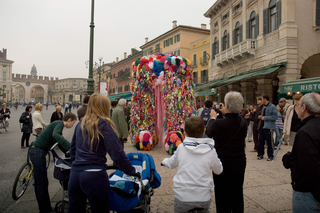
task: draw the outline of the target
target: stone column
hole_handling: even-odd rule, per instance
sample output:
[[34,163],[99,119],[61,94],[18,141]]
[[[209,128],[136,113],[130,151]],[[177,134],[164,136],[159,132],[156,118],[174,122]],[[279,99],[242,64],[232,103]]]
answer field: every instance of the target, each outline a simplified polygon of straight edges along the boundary
[[227,85],[228,89],[228,91],[238,91],[238,89],[239,85],[237,84],[229,84],[231,85]]
[[262,95],[269,95],[270,99],[272,96],[273,92],[272,83],[272,79],[258,79],[256,80],[258,84],[258,93]]
[[218,89],[218,95],[219,93],[218,99],[218,103],[224,102],[224,98],[228,90],[227,91],[227,87],[221,87],[219,88]]
[[241,92],[244,98],[244,103],[246,104],[248,104],[246,103],[251,104],[255,103],[255,99],[254,95],[255,96],[253,88],[253,82],[241,82]]

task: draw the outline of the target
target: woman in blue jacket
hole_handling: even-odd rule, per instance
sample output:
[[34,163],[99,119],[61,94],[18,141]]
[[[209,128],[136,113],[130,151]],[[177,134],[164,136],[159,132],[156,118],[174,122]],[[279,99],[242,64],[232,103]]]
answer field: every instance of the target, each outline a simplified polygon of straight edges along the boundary
[[108,175],[106,171],[107,167],[106,161],[107,162],[106,156],[107,152],[113,160],[123,172],[129,175],[135,175],[135,170],[131,163],[126,156],[119,141],[115,126],[110,117],[110,99],[101,94],[93,94],[90,98],[86,114],[80,121],[76,127],[71,144],[70,155],[72,160],[72,164],[68,190],[69,188],[69,213],[74,213],[85,212],[86,201],[88,198],[92,213],[99,212],[109,212],[109,193],[110,191]]

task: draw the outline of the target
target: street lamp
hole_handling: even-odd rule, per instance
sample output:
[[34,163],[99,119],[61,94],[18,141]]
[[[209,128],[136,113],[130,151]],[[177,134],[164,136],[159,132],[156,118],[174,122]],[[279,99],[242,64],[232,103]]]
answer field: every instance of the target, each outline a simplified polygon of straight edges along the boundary
[[[98,79],[99,85],[99,90],[96,92],[100,93],[100,89],[101,75],[104,71],[104,61],[102,61],[103,59],[104,58],[100,56],[98,59],[99,59],[99,63],[95,62],[93,62],[92,66],[92,68],[94,64],[94,66],[97,70],[97,72],[99,76],[99,81]],[[88,60],[85,63],[87,68],[88,66],[88,64],[90,68],[90,61]]]
[[87,84],[87,91],[88,95],[89,95],[93,94],[94,90],[93,83],[94,82],[93,77],[93,53],[94,35],[94,0],[92,0],[91,11],[91,15],[90,32],[90,45],[89,62],[89,74]]

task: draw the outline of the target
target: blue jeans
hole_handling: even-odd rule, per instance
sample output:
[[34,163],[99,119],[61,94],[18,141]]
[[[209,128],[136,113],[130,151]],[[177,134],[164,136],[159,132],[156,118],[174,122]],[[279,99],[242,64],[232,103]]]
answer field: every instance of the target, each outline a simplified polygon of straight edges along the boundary
[[260,128],[259,131],[259,137],[258,152],[258,156],[263,156],[265,151],[264,145],[265,147],[265,142],[267,142],[268,149],[267,151],[268,157],[273,158],[273,152],[272,135],[272,130],[268,129],[264,129]]
[[275,146],[278,146],[279,144],[279,142],[282,136],[283,130],[283,129],[276,128],[275,130],[276,134],[276,137]]
[[106,171],[102,170],[103,171],[92,172],[88,171],[76,172],[71,171],[70,176],[68,188],[69,196],[69,213],[85,213],[86,201],[89,200],[90,206],[92,213],[102,213],[109,212],[109,197],[110,189],[108,175]]
[[293,190],[292,203],[292,209],[293,213],[319,213],[320,211],[320,203],[314,198],[312,193],[310,192],[300,192]]
[[30,159],[33,165],[33,169],[35,185],[35,193],[39,208],[40,212],[41,213],[50,213],[51,211],[51,204],[49,195],[48,190],[48,181],[46,163],[46,157],[45,157],[47,153],[46,151],[36,147],[32,146],[33,147],[30,147],[29,153]]

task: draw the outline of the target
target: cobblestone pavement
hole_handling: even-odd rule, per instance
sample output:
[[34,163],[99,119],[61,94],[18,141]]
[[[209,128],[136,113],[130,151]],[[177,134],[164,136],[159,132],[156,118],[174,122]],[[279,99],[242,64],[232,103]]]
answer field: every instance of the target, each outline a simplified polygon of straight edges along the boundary
[[[292,193],[292,189],[290,183],[290,171],[285,169],[282,165],[281,158],[286,152],[291,150],[291,146],[282,146],[277,159],[273,162],[269,162],[265,159],[261,160],[256,160],[256,153],[250,152],[253,147],[253,143],[247,143],[246,151],[247,157],[247,165],[244,186],[244,196],[245,212],[251,213],[274,213],[283,212],[285,213],[292,212],[292,205],[291,201]],[[18,213],[22,212],[29,213],[38,212],[37,204],[33,186],[29,186],[25,195],[19,201],[14,201],[11,197],[12,186],[17,172],[25,160],[27,151],[28,150],[20,148],[20,142],[21,134],[18,121],[19,117],[23,111],[20,106],[17,112],[13,110],[10,122],[10,128],[8,132],[0,135],[0,212],[9,213]],[[151,200],[151,212],[156,213],[173,212],[173,202],[174,198],[172,178],[176,173],[177,169],[170,169],[160,166],[161,161],[165,158],[170,156],[165,152],[164,147],[156,147],[147,153],[153,156],[158,171],[162,179],[162,184],[155,192]],[[53,166],[51,163],[48,174],[50,184],[49,189],[50,196],[52,200],[52,206],[62,198],[62,190],[58,181],[53,178]],[[54,106],[50,106],[48,110],[43,109],[43,114],[44,120],[49,122],[51,114],[54,110]],[[64,129],[63,135],[66,139],[71,140],[73,129]],[[137,150],[129,143],[125,143],[125,152],[137,152]],[[210,212],[215,212],[214,192],[212,195],[212,201]],[[112,163],[109,158],[108,163]],[[231,199],[229,204],[232,205]],[[74,108],[73,112],[77,111]]]

